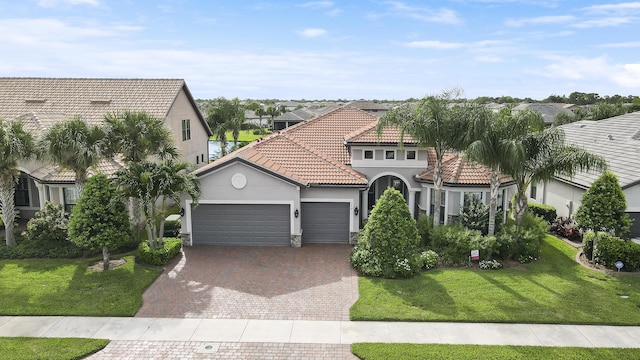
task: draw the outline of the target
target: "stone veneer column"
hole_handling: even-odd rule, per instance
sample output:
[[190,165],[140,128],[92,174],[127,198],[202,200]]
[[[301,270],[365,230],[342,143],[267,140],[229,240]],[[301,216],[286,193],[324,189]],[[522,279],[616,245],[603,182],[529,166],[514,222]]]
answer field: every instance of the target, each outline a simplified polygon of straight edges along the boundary
[[350,232],[349,240],[349,244],[352,245],[353,245],[357,244],[359,232]]
[[298,248],[302,247],[301,246],[301,234],[293,234],[295,235],[291,235],[291,247]]

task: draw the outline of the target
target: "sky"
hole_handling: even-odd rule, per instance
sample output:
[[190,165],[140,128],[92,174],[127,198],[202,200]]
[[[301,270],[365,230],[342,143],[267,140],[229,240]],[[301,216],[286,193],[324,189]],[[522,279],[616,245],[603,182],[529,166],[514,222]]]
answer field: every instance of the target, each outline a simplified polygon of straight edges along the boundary
[[568,95],[575,91],[605,95],[640,95],[640,2],[535,0],[363,1],[311,1],[65,0],[36,0],[0,1],[0,77],[185,78],[193,97],[201,99],[220,97],[247,99],[376,99],[399,100],[437,94],[449,89],[461,89],[465,98],[508,96],[541,100],[550,95]]

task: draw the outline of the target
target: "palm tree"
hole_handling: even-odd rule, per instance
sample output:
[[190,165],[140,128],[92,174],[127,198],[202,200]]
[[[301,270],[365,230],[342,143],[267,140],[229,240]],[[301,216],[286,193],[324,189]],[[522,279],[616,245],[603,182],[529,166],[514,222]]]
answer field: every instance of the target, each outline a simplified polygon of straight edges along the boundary
[[260,127],[261,131],[263,130],[262,119],[262,117],[268,115],[264,108],[263,107],[259,107],[259,108],[255,110],[255,114],[260,117],[259,118]]
[[234,145],[234,149],[238,147],[238,140],[240,131],[241,131],[245,121],[245,116],[244,109],[240,102],[238,98],[235,98],[230,101],[229,108],[229,113],[228,128],[232,133]]
[[140,199],[144,216],[149,245],[152,249],[162,245],[164,226],[164,216],[167,205],[167,200],[171,200],[176,203],[180,203],[180,195],[185,192],[197,203],[200,193],[197,177],[190,172],[191,164],[184,162],[175,162],[168,160],[161,163],[146,161],[132,163],[128,168],[117,172],[116,182],[124,195]]
[[88,177],[88,170],[96,165],[100,160],[102,152],[101,150],[104,138],[104,132],[102,128],[95,125],[91,125],[84,121],[78,117],[58,123],[46,130],[39,143],[43,157],[47,160],[59,166],[63,169],[74,171],[77,196],[82,197],[83,189]]
[[5,227],[5,241],[7,246],[15,246],[15,240],[13,232],[15,217],[15,205],[14,201],[15,191],[15,187],[19,176],[18,163],[22,161],[27,160],[34,156],[36,152],[36,145],[33,136],[25,130],[21,122],[16,121],[5,122],[0,118],[0,203],[1,217]]
[[280,115],[280,111],[279,110],[275,105],[271,104],[267,106],[266,111],[265,109],[266,114],[270,116],[270,123],[271,127],[273,125],[273,121],[276,116]]
[[226,99],[223,97],[219,97],[210,102],[207,114],[206,120],[212,131],[220,143],[221,151],[221,156],[225,156],[227,153],[227,147],[228,141],[227,136],[227,132],[231,130],[231,119],[233,116],[232,106],[231,101]]
[[515,180],[517,188],[515,203],[516,224],[521,225],[527,208],[527,200],[526,190],[532,183],[547,182],[557,175],[570,177],[579,171],[587,171],[593,169],[606,170],[606,161],[601,157],[590,153],[584,149],[574,145],[568,145],[564,143],[564,133],[561,128],[553,127],[538,131],[533,131],[518,139],[519,151],[515,152],[512,159],[507,163],[502,165],[505,173],[509,175]]
[[471,132],[470,136],[472,140],[465,152],[468,158],[486,166],[491,170],[490,181],[490,194],[488,235],[494,235],[497,209],[497,202],[500,185],[500,177],[503,167],[512,169],[514,165],[508,163],[518,158],[513,155],[521,152],[520,141],[530,130],[544,128],[544,123],[541,115],[527,110],[512,114],[511,109],[505,108],[497,115],[484,106],[476,107],[473,112],[475,114],[469,128]]
[[436,156],[436,162],[434,172],[435,203],[434,210],[434,227],[440,226],[440,211],[441,191],[443,183],[442,174],[442,162],[445,152],[460,148],[465,141],[467,132],[466,122],[460,107],[450,107],[451,100],[460,93],[456,90],[445,91],[439,95],[426,97],[417,104],[406,103],[390,110],[379,121],[376,128],[379,136],[386,127],[397,127],[400,132],[400,144],[402,144],[404,137],[408,134],[417,142],[419,146],[432,147]]
[[165,126],[163,119],[149,114],[143,111],[136,112],[127,110],[117,113],[106,114],[104,119],[105,139],[105,153],[112,156],[117,154],[121,155],[125,164],[139,162],[148,158],[154,156],[161,160],[168,159],[177,159],[179,154],[177,148],[174,143],[170,130]]
[[[105,155],[112,156],[120,155],[127,166],[142,162],[152,157],[162,160],[172,160],[178,158],[179,152],[175,145],[170,130],[164,125],[164,120],[143,111],[136,112],[132,111],[124,111],[119,113],[106,114],[104,119],[105,137]],[[140,210],[138,198],[130,197],[131,216],[130,223],[134,229],[140,226]],[[138,235],[138,230],[133,233]]]

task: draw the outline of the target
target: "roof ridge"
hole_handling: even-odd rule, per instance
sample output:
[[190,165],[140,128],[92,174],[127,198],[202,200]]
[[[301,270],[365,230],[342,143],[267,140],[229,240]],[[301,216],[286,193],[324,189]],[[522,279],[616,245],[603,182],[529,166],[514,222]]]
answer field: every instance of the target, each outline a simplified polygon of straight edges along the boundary
[[344,140],[347,141],[353,140],[359,136],[363,135],[363,134],[377,126],[378,120],[376,120],[371,123],[356,130],[344,136]]
[[167,81],[165,80],[178,81],[186,81],[182,78],[125,78],[127,77],[119,78],[97,77],[98,78],[90,77],[0,77],[0,80],[4,79],[11,80],[17,80],[22,79],[29,80],[33,80],[37,79],[42,80],[156,80],[156,81],[160,80]]
[[325,113],[317,115],[311,118],[294,125],[282,130],[282,132],[292,132],[298,130],[316,122],[323,118],[327,117],[338,111],[343,111],[346,109],[354,110],[365,114],[369,116],[373,117],[372,122],[378,118],[365,111],[349,105],[345,105],[329,111]]

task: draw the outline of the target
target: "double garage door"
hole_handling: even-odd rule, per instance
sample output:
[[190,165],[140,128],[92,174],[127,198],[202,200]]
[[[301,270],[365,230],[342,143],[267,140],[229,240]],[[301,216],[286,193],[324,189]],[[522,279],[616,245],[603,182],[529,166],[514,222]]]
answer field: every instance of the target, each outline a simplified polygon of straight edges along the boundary
[[[291,246],[291,216],[290,205],[286,204],[201,204],[192,211],[191,219],[192,223],[192,238],[194,244],[227,245],[240,245]],[[302,239],[303,243],[348,243],[349,233],[349,203],[302,203],[300,211],[303,233]]]

